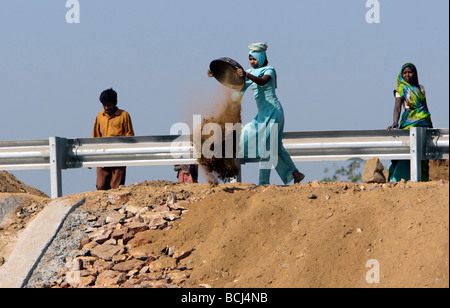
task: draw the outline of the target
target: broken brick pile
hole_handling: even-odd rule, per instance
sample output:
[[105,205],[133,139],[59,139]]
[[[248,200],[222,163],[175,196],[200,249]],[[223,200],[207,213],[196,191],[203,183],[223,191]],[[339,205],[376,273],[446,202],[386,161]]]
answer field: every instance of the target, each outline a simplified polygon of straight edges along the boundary
[[158,205],[149,207],[135,206],[127,203],[131,195],[128,191],[110,192],[108,200],[108,207],[100,212],[91,213],[88,218],[89,226],[82,226],[85,236],[79,246],[79,250],[73,257],[68,257],[58,279],[48,287],[77,288],[103,287],[144,288],[176,288],[188,278],[191,270],[187,262],[181,262],[190,255],[194,249],[186,251],[177,251],[175,247],[165,247],[159,251],[149,251],[142,248],[151,241],[144,234],[161,230],[169,230],[173,225],[173,221],[178,220],[186,209],[177,201],[176,194],[172,192],[169,198]]

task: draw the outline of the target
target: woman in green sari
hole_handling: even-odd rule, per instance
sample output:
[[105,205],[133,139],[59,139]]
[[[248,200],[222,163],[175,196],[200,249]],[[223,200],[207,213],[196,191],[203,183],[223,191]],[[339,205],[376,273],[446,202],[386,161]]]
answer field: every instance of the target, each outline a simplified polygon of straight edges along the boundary
[[[406,63],[402,67],[397,79],[397,87],[394,91],[395,103],[393,118],[393,123],[387,130],[399,129],[408,129],[412,127],[423,127],[432,128],[431,114],[428,109],[424,87],[419,84],[417,70],[414,64],[410,63]],[[389,170],[389,181],[410,180],[410,160],[393,160]],[[428,161],[422,161],[422,180],[427,182],[429,172]],[[402,108],[405,109],[400,119]]]

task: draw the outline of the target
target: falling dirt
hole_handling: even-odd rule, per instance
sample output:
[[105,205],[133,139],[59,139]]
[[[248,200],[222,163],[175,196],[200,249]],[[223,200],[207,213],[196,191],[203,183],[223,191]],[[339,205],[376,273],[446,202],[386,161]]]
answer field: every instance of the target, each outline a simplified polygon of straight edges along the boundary
[[198,146],[197,151],[202,151],[202,156],[198,159],[198,163],[202,166],[207,178],[208,182],[212,184],[218,184],[220,180],[225,183],[231,179],[239,175],[240,171],[239,165],[236,160],[237,141],[236,132],[234,125],[241,125],[241,101],[239,96],[232,100],[232,92],[229,90],[224,90],[224,93],[218,102],[216,102],[217,106],[215,110],[211,116],[205,118],[202,122],[201,127],[196,129],[201,131],[201,150]]

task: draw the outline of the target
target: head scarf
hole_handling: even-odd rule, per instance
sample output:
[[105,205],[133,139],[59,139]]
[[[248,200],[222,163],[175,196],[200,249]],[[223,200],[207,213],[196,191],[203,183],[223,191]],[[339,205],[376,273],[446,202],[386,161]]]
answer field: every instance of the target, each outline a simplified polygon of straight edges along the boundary
[[416,66],[412,63],[405,63],[402,67],[401,71],[401,75],[403,73],[404,69],[408,67],[411,68],[414,74],[413,82],[410,84],[419,87],[418,75]]
[[267,59],[266,51],[268,47],[267,42],[262,42],[264,43],[253,43],[249,45],[249,55],[253,56],[258,62],[258,68],[261,68],[264,64]]
[[[406,101],[408,105],[411,109],[415,109],[422,105],[425,100],[425,97],[419,86],[417,70],[414,64],[410,63],[405,63],[402,67],[397,79],[397,83],[398,87],[394,91],[394,96],[397,91],[401,97]],[[405,81],[402,76],[404,69],[408,67],[411,68],[414,74],[414,79],[411,84]]]
[[[405,63],[402,67],[397,79],[397,83],[398,87],[394,90],[394,96],[396,91],[409,108],[403,114],[400,123],[400,128],[408,129],[408,128],[417,126],[424,127],[431,127],[431,115],[427,109],[425,94],[423,93],[419,84],[417,70],[414,64],[410,63]],[[403,70],[408,67],[410,67],[414,73],[414,78],[411,84],[405,81],[402,76]]]

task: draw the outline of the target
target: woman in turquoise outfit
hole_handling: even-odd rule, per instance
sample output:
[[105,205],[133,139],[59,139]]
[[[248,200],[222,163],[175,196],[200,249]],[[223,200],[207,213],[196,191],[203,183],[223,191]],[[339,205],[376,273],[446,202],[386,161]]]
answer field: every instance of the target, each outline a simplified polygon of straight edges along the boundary
[[270,184],[270,175],[272,167],[274,167],[284,184],[289,184],[293,179],[295,183],[300,183],[306,176],[299,172],[295,166],[290,156],[284,147],[282,141],[284,126],[284,114],[283,109],[276,95],[275,90],[277,87],[277,76],[274,68],[268,65],[266,52],[267,48],[267,43],[256,43],[249,46],[249,60],[252,68],[246,71],[238,68],[237,71],[238,76],[245,79],[245,87],[239,92],[242,96],[248,87],[253,90],[258,110],[258,113],[252,121],[243,127],[241,135],[240,145],[241,149],[240,154],[245,157],[261,159],[260,166],[259,185],[263,185]]

